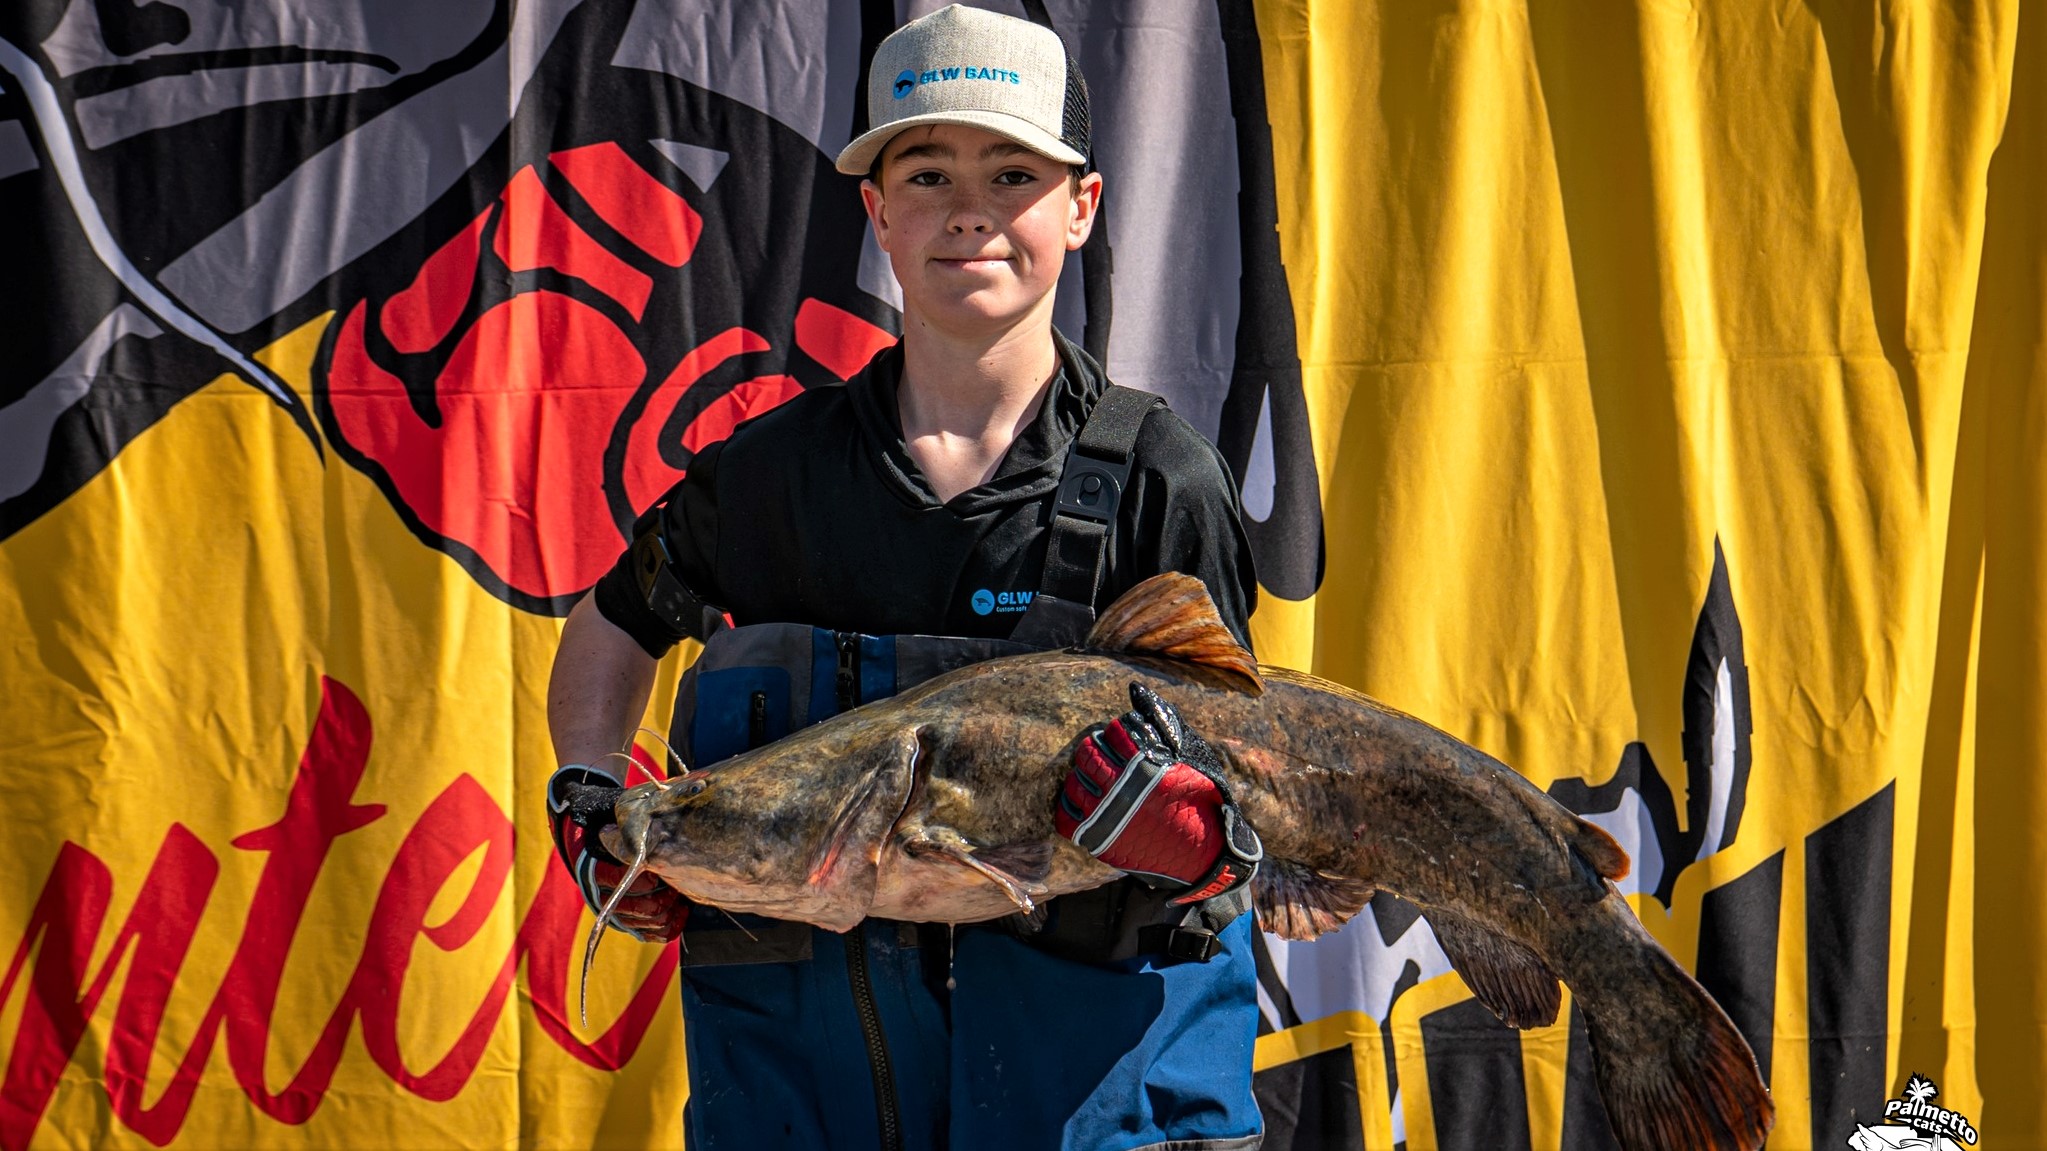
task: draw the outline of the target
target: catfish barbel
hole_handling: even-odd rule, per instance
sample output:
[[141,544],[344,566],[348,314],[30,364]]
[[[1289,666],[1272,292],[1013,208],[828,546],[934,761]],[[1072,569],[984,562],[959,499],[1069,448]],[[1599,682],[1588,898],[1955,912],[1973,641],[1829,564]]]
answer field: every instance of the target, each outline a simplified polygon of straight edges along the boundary
[[1081,731],[1126,709],[1133,682],[1157,691],[1218,753],[1240,809],[1265,844],[1252,898],[1261,928],[1288,939],[1308,939],[1340,927],[1382,889],[1417,905],[1472,994],[1512,1027],[1548,1026],[1560,1010],[1560,978],[1583,1010],[1606,1111],[1626,1151],[1759,1148],[1774,1118],[1750,1048],[1716,1003],[1645,929],[1612,882],[1628,872],[1620,845],[1490,756],[1422,722],[1338,685],[1280,667],[1260,667],[1226,630],[1198,579],[1169,573],[1144,581],[1108,608],[1080,647],[979,662],[701,771],[631,789],[617,802],[606,846],[701,903],[844,931],[868,917],[939,923],[985,922],[1121,876],[1055,832],[1053,806]]

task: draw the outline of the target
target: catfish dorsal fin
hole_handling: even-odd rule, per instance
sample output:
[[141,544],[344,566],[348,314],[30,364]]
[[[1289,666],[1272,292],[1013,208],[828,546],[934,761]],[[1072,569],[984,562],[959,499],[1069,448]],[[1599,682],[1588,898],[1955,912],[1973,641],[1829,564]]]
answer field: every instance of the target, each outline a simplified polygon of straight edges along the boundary
[[1220,672],[1229,686],[1256,696],[1265,690],[1256,661],[1225,627],[1201,579],[1171,571],[1144,580],[1114,601],[1097,620],[1082,646],[1098,651],[1160,656],[1199,665]]

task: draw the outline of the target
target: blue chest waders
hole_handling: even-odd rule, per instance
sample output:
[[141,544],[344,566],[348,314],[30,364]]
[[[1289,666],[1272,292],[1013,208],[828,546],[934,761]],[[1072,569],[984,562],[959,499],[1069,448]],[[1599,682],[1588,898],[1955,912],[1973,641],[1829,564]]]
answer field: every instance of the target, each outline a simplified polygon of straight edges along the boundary
[[[696,1151],[812,1149],[1001,1151],[1058,1147],[1110,1151],[1161,1146],[1234,1151],[1257,1146],[1260,1124],[1247,1073],[1257,1021],[1250,921],[1241,903],[1168,911],[1164,898],[1130,881],[1053,901],[1043,932],[1028,943],[1006,930],[866,921],[845,934],[704,907],[694,908],[686,933],[681,984],[691,1095],[685,1118],[686,1143]],[[851,708],[983,659],[1078,643],[1088,629],[1139,425],[1157,397],[1111,386],[1073,442],[1062,473],[1041,584],[1010,639],[858,634],[785,623],[749,625],[713,633],[679,691],[673,740],[693,767],[705,767]],[[635,543],[648,604],[679,618],[697,607],[665,567],[657,533]]]

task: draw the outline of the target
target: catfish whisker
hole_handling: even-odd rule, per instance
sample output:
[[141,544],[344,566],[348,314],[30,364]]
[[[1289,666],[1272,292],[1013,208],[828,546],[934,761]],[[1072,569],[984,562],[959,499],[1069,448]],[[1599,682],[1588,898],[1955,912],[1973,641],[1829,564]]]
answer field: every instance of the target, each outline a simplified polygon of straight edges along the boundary
[[612,751],[596,758],[589,766],[593,768],[611,758],[620,758],[626,760],[626,776],[629,777],[631,767],[638,762],[632,758],[628,752],[622,751]]
[[626,891],[646,869],[648,851],[646,837],[643,832],[637,845],[634,860],[597,916],[586,945],[579,990],[579,1008],[582,1026],[587,1029],[587,997],[588,977],[606,926]]
[[671,777],[688,773],[688,765],[665,737],[653,729],[643,725],[637,728],[637,732],[643,732],[655,738],[667,753]]

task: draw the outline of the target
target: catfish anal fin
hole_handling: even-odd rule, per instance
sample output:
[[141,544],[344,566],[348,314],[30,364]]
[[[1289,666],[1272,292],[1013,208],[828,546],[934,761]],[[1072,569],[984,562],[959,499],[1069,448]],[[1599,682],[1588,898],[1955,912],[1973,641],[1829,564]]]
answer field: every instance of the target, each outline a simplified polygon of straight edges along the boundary
[[1109,605],[1091,629],[1082,646],[1097,651],[1160,656],[1200,668],[1216,685],[1258,696],[1265,688],[1255,659],[1227,629],[1200,579],[1182,573],[1168,572],[1145,579]]
[[1424,909],[1424,913],[1449,960],[1478,1000],[1509,1026],[1521,1030],[1553,1024],[1560,1008],[1561,992],[1557,977],[1534,951],[1463,916],[1444,911]]
[[1293,861],[1269,857],[1260,865],[1251,893],[1261,928],[1288,940],[1308,940],[1337,929],[1361,911],[1374,895],[1373,886],[1363,881],[1316,871]]
[[1029,842],[982,849],[975,847],[955,831],[927,828],[922,834],[902,844],[906,853],[916,858],[938,858],[969,867],[998,885],[1023,914],[1028,915],[1036,909],[1035,899],[1047,893],[1043,880],[1048,875],[1055,848],[1050,842]]

